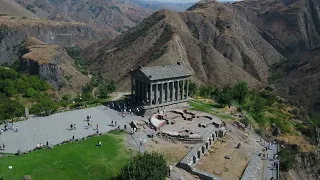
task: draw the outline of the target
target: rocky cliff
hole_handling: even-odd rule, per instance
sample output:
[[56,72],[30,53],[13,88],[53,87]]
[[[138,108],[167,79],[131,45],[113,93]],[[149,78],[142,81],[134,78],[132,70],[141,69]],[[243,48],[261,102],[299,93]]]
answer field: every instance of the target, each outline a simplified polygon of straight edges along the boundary
[[53,1],[49,0],[15,0],[20,4],[34,13],[40,17],[44,17],[54,21],[77,22],[82,22],[87,24],[94,28],[98,31],[100,36],[108,38],[113,38],[123,32],[127,31],[131,27],[135,26],[139,22],[146,17],[152,13],[151,9],[144,8],[135,3],[128,0],[110,0],[106,1],[102,0],[76,0],[78,1],[70,0],[57,0]]
[[[223,4],[212,0],[199,2],[184,12],[179,13],[166,10],[156,12],[125,34],[120,36],[108,44],[102,42],[96,43],[86,49],[86,53],[91,61],[90,69],[102,71],[105,78],[117,80],[122,86],[128,84],[127,74],[132,68],[136,68],[140,65],[148,66],[153,65],[171,64],[180,61],[193,73],[195,81],[214,84],[221,87],[240,81],[247,81],[251,87],[260,87],[269,83],[270,71],[275,64],[286,61],[286,66],[290,66],[292,73],[298,71],[296,64],[303,64],[300,57],[316,48],[320,45],[320,12],[319,1],[315,0],[254,0]],[[316,73],[311,80],[308,73],[301,73],[295,78],[291,75],[284,79],[277,78],[275,82],[281,94],[289,99],[294,99],[310,110],[317,110],[319,98]],[[287,89],[294,86],[296,88],[301,90],[289,94]],[[309,91],[306,96],[299,95],[307,86]],[[309,86],[305,85],[303,77],[308,78]],[[320,68],[311,66],[317,70]]]
[[[283,57],[271,44],[262,37],[258,28],[247,20],[225,5],[212,1],[207,4],[199,3],[192,7],[186,12],[178,13],[165,10],[159,11],[148,18],[124,35],[119,37],[109,44],[100,46],[98,45],[89,47],[86,54],[90,54],[92,70],[101,70],[106,78],[116,78],[113,80],[127,82],[127,74],[131,68],[136,68],[140,65],[150,65],[171,64],[179,61],[191,71],[194,75],[195,80],[199,82],[211,83],[222,86],[233,84],[239,81],[247,81],[251,87],[258,87],[268,83],[268,66],[276,62],[280,61]],[[116,73],[118,76],[112,76]]]
[[79,91],[81,88],[83,86],[90,81],[90,78],[80,73],[75,67],[73,59],[69,57],[65,49],[60,46],[56,45],[48,45],[32,37],[24,42],[23,46],[25,46],[28,52],[22,56],[20,65],[20,69],[22,69],[30,74],[34,75],[38,75],[41,79],[46,81],[56,89],[64,92],[71,91]]
[[66,47],[78,46],[83,47],[95,40],[98,40],[96,33],[91,27],[87,25],[82,23],[70,22],[57,22],[36,18],[19,17],[5,16],[0,16],[0,64],[7,62],[10,64],[19,58],[16,56],[19,52],[19,45],[28,37],[32,36],[48,44],[53,44],[60,45]]

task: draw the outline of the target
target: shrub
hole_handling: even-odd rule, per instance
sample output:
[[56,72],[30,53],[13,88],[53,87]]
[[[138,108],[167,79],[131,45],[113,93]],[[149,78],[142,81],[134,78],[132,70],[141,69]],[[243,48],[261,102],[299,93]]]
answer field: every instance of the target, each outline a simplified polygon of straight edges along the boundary
[[265,138],[265,132],[264,128],[257,128],[256,130],[255,128],[255,132],[263,138]]
[[283,170],[286,171],[290,170],[293,166],[293,165],[295,162],[295,160],[293,152],[287,149],[281,149],[280,154],[279,152],[280,158],[280,170],[283,171]]
[[128,180],[137,180],[141,179],[156,180],[164,180],[166,176],[167,172],[167,169],[166,162],[163,155],[162,155],[155,152],[148,153],[150,152],[146,152],[142,154],[139,154],[132,159],[127,165],[122,168],[119,179]]

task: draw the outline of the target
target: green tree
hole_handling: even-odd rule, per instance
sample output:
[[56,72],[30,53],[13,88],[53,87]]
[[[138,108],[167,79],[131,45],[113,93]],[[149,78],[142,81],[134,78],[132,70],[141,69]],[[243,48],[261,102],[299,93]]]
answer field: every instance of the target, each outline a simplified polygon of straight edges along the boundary
[[72,97],[70,94],[64,94],[62,97],[61,102],[60,100],[60,105],[61,105],[66,108],[70,103],[71,105]]
[[108,96],[108,94],[109,90],[107,85],[101,85],[100,87],[99,85],[98,92],[98,97],[101,98],[107,98]]
[[34,114],[39,114],[44,112],[44,113],[48,115],[52,113],[58,109],[58,105],[51,99],[48,97],[45,96],[41,98],[40,102],[32,106],[30,112]]
[[163,155],[162,155],[155,152],[148,153],[150,152],[144,152],[146,153],[136,155],[127,165],[122,168],[119,179],[128,180],[138,180],[142,179],[155,180],[163,180],[166,178],[167,170],[166,162]]
[[191,81],[189,81],[189,96],[191,96],[195,95],[198,89],[197,85],[195,85],[197,84]]
[[249,93],[248,87],[246,82],[239,82],[241,83],[237,83],[232,89],[232,98],[241,104],[243,104],[246,97],[247,97],[248,91]]
[[116,91],[116,87],[114,81],[112,81],[107,85],[108,91],[108,93],[111,93]]
[[228,89],[224,89],[224,90],[217,93],[216,98],[217,102],[221,105],[224,106],[230,104],[231,104],[231,102],[232,98],[231,93]]
[[38,92],[32,88],[28,88],[25,93],[25,96],[29,98],[38,96]]

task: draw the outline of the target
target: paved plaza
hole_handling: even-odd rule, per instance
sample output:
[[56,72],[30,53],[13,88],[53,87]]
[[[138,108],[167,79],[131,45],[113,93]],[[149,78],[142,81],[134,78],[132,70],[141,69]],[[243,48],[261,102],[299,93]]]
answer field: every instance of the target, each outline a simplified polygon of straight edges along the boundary
[[[111,130],[117,128],[110,126],[111,121],[117,121],[117,125],[123,128],[125,123],[129,129],[129,123],[133,120],[139,120],[143,118],[138,116],[132,115],[128,115],[123,117],[116,111],[112,109],[108,109],[104,106],[100,106],[92,108],[84,109],[54,114],[50,116],[44,117],[39,117],[29,118],[28,120],[15,123],[15,125],[18,125],[19,131],[15,133],[13,130],[9,130],[0,135],[0,144],[2,147],[2,143],[6,143],[6,153],[16,153],[19,148],[23,152],[34,149],[39,143],[46,144],[47,141],[54,145],[70,139],[74,136],[76,140],[77,139],[85,137],[96,132],[96,124],[100,125],[99,126],[99,133],[105,133]],[[87,115],[91,115],[93,124],[92,128],[87,126]],[[76,124],[76,130],[70,130],[70,124]],[[3,130],[3,125],[1,127]]]

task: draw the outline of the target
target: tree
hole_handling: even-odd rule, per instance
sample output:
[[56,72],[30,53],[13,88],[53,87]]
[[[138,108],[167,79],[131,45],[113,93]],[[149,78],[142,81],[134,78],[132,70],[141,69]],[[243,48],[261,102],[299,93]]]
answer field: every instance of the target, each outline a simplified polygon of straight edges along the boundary
[[241,104],[243,104],[244,101],[247,95],[249,90],[248,91],[247,83],[245,82],[239,82],[241,83],[237,83],[232,89],[232,98]]
[[69,94],[65,94],[62,96],[62,100],[60,102],[61,105],[66,108],[71,102],[72,98],[73,97]]
[[196,83],[189,81],[189,96],[192,96],[196,94],[198,88],[197,87]]
[[217,102],[221,105],[225,106],[226,105],[231,104],[232,96],[231,98],[231,93],[228,89],[224,89],[224,90],[217,93],[216,98]]
[[98,97],[101,98],[107,98],[108,96],[108,92],[109,92],[108,90],[108,86],[106,85],[101,85],[100,87],[99,85],[98,92]]
[[167,172],[167,167],[166,162],[163,155],[162,155],[155,152],[148,153],[150,152],[146,152],[142,154],[141,153],[134,157],[127,165],[122,168],[119,179],[128,180],[138,180],[142,179],[155,180],[164,180],[166,176]]
[[28,88],[25,93],[25,96],[29,98],[34,97],[36,97],[38,94],[38,92],[32,88]]

